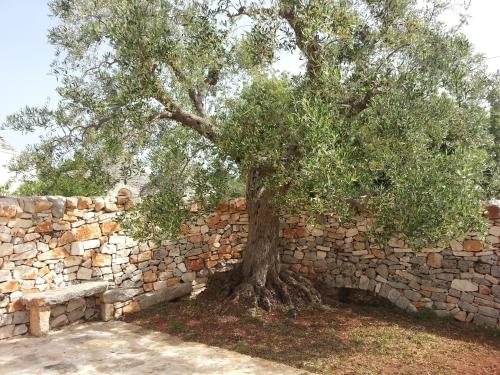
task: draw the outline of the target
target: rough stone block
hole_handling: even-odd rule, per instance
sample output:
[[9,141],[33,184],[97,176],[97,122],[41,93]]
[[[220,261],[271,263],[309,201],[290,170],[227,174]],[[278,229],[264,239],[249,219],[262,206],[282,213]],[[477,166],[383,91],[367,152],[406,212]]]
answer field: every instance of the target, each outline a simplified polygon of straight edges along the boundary
[[46,306],[41,307],[39,306],[33,306],[30,310],[30,333],[34,336],[44,336],[49,332],[50,328],[49,320],[50,316],[50,307]]
[[467,280],[454,279],[452,282],[451,287],[458,290],[468,292],[473,292],[478,290],[478,285],[475,284]]
[[110,304],[118,302],[125,302],[130,300],[137,295],[141,293],[141,289],[137,288],[130,288],[126,289],[120,288],[115,288],[107,291],[103,293],[102,299],[105,304]]
[[497,322],[497,319],[490,317],[478,314],[475,314],[473,321],[474,324],[484,326],[495,327]]
[[8,325],[0,327],[0,339],[4,339],[12,337],[14,334],[15,325],[11,324],[12,325]]

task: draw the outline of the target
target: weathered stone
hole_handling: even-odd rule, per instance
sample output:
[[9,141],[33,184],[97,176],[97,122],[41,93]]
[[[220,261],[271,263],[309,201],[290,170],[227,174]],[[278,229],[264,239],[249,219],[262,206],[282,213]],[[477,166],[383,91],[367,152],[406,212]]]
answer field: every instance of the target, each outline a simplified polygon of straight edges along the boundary
[[15,268],[13,272],[14,278],[20,280],[34,280],[37,278],[38,274],[38,270],[37,268],[23,265],[20,266]]
[[10,255],[13,253],[13,245],[9,243],[1,243],[0,246],[0,257],[2,257]]
[[68,268],[71,267],[76,266],[81,264],[83,260],[81,257],[77,256],[69,256],[65,258],[64,259],[64,266]]
[[462,310],[473,313],[477,312],[478,308],[478,307],[468,302],[462,301],[461,300],[458,304],[458,308],[459,306]]
[[46,335],[49,331],[50,327],[50,307],[44,306],[33,306],[30,310],[30,333],[34,336],[42,336]]
[[43,212],[49,210],[52,206],[54,204],[45,197],[37,197],[32,199],[35,207],[35,212],[38,213]]
[[11,271],[7,270],[0,270],[0,282],[3,282],[8,281],[12,279],[12,275]]
[[[14,290],[0,296],[0,326],[11,325],[13,313],[25,309],[18,299],[21,295],[19,288],[26,289],[59,287],[78,280],[103,279],[119,287],[136,291],[112,303],[102,303],[101,311],[107,306],[109,318],[140,309],[152,303],[142,299],[141,293],[160,293],[172,286],[199,287],[198,278],[216,270],[228,270],[241,258],[246,244],[248,216],[245,212],[235,212],[232,204],[226,204],[223,210],[208,217],[201,216],[183,227],[183,232],[187,237],[178,241],[166,241],[160,245],[151,242],[139,243],[124,235],[117,234],[119,227],[115,221],[118,214],[103,211],[104,199],[80,199],[87,208],[75,209],[79,200],[68,198],[67,210],[56,221],[50,216],[55,204],[40,215],[32,215],[14,207],[14,215],[7,219],[2,214],[3,207],[0,200],[0,282],[3,290]],[[309,276],[328,286],[354,288],[373,291],[406,311],[412,311],[424,307],[434,308],[443,314],[452,314],[456,319],[468,321],[492,318],[500,309],[500,274],[497,233],[500,223],[488,221],[489,233],[483,245],[480,233],[471,233],[465,241],[465,249],[461,241],[451,241],[450,247],[428,248],[416,253],[400,239],[391,239],[392,247],[380,247],[366,239],[365,233],[371,222],[365,217],[357,217],[354,222],[341,226],[333,216],[325,215],[311,234],[305,225],[307,219],[298,216],[288,217],[282,231],[283,252],[281,256],[283,268]],[[82,317],[88,319],[95,316],[97,310],[92,305],[94,298],[88,298],[88,305],[76,307],[71,319]],[[70,321],[64,317],[66,305],[60,304],[53,308],[52,324],[55,318]],[[33,225],[24,229],[15,223],[18,219],[33,221]],[[28,199],[23,204],[31,210],[36,210],[32,199]],[[111,197],[106,200],[115,205],[116,211],[124,208],[116,206],[117,200]],[[16,326],[22,327],[26,323],[19,322]],[[77,241],[77,233],[83,241]],[[151,302],[157,299],[149,296]]]
[[410,303],[410,302],[407,298],[402,295],[395,301],[395,305],[400,308],[400,309],[405,310]]
[[53,328],[57,328],[68,324],[69,322],[68,318],[66,314],[62,314],[54,318],[50,323],[50,327]]
[[83,256],[84,254],[84,250],[85,250],[82,242],[73,242],[71,245],[71,255],[78,256]]
[[431,267],[435,268],[439,268],[442,266],[443,256],[439,253],[429,253],[429,254],[427,257],[427,264]]
[[492,226],[488,229],[488,233],[494,236],[500,237],[500,226]]
[[115,254],[116,252],[116,245],[113,245],[108,244],[101,246],[100,251],[101,249],[101,253],[106,254]]
[[182,297],[191,293],[192,287],[190,283],[182,283],[169,287],[156,291],[143,294],[137,298],[140,306],[142,310],[159,303],[169,301],[178,298]]
[[98,253],[93,256],[92,261],[92,266],[94,267],[98,267],[111,266],[112,260],[112,256],[107,254],[104,254]]
[[350,228],[350,230],[349,228],[345,234],[346,237],[352,237],[356,236],[359,232],[357,228]]
[[76,231],[76,239],[79,241],[83,241],[93,239],[97,239],[101,236],[101,232],[100,227],[98,223],[92,223],[94,224],[89,224],[80,226]]
[[500,310],[491,307],[485,306],[479,306],[478,311],[478,313],[486,316],[494,318],[498,318],[500,314]]
[[409,300],[414,301],[419,301],[422,297],[423,296],[419,293],[415,291],[411,290],[406,290],[405,289],[404,294]]
[[402,294],[395,289],[391,289],[388,294],[387,297],[392,303],[396,303],[396,302],[401,295]]
[[33,226],[33,224],[32,220],[26,219],[16,218],[8,225],[12,227],[13,228],[25,228],[25,229],[29,228]]
[[78,270],[77,274],[76,276],[78,280],[90,280],[92,276],[92,270],[88,268],[82,267],[81,266]]
[[73,285],[58,289],[49,291],[30,294],[21,297],[21,301],[28,306],[42,306],[59,304],[81,297],[86,297],[103,293],[107,288],[109,284],[105,281],[91,281],[85,283]]
[[125,302],[130,300],[142,292],[141,289],[135,288],[121,289],[123,288],[117,288],[111,289],[103,293],[103,303],[110,304],[118,302]]
[[85,306],[83,306],[73,310],[67,314],[69,322],[71,323],[81,319],[85,316]]
[[58,196],[50,196],[46,198],[48,199],[48,201],[52,204],[51,211],[53,217],[58,218],[63,218],[66,207],[66,198]]
[[452,240],[450,243],[450,246],[453,251],[461,251],[463,250],[463,246],[462,243],[456,240]]
[[98,239],[91,239],[93,240],[88,240],[81,242],[83,246],[84,250],[92,249],[96,249],[100,247],[101,245],[100,240]]
[[18,289],[19,291],[19,282],[16,280],[12,280],[2,283],[0,283],[0,293],[9,293],[16,292]]
[[93,203],[91,198],[87,197],[78,197],[77,200],[77,208],[80,210],[87,209],[91,208],[92,204]]
[[370,279],[367,276],[363,275],[360,277],[359,284],[359,289],[364,290],[368,290],[369,284]]
[[47,233],[53,231],[53,225],[51,221],[49,220],[47,220],[39,224],[35,227],[35,232],[40,233]]
[[478,240],[465,240],[463,244],[463,247],[465,251],[469,251],[476,252],[481,251],[483,247],[482,242]]
[[63,221],[59,221],[61,222],[54,222],[53,225],[53,230],[56,231],[70,231],[71,229],[71,225],[69,222]]
[[384,278],[387,278],[388,274],[388,267],[384,264],[379,264],[381,265],[377,266],[376,271],[378,274]]
[[467,280],[454,279],[452,282],[451,287],[458,290],[467,292],[476,291],[478,290],[478,285],[475,284]]
[[15,325],[11,324],[13,325],[8,325],[0,327],[0,339],[5,339],[14,336],[14,333]]
[[485,315],[475,314],[473,322],[474,324],[482,326],[495,327],[497,322],[497,319],[491,317],[483,316]]
[[70,312],[74,310],[82,307],[86,305],[86,303],[85,298],[81,297],[80,298],[76,298],[69,300],[66,310],[68,312]]
[[28,243],[17,244],[19,245],[14,245],[13,250],[14,254],[18,254],[34,250],[35,248],[36,250],[36,244],[33,242],[26,242]]
[[22,335],[28,332],[28,326],[25,324],[20,324],[15,326],[13,334],[15,336]]
[[146,283],[151,283],[157,280],[157,277],[156,273],[152,271],[148,271],[143,274],[143,281]]
[[388,243],[388,245],[394,248],[405,248],[405,243],[403,240],[396,238],[391,238]]
[[41,261],[58,259],[62,259],[70,255],[69,254],[63,247],[59,247],[52,250],[50,250],[44,253],[39,254],[37,257],[38,260]]
[[21,324],[28,323],[29,321],[29,316],[27,311],[25,310],[21,311],[18,311],[14,312],[13,317],[13,324]]
[[496,219],[500,218],[500,205],[496,204],[492,204],[487,206],[487,217],[490,219]]
[[52,305],[51,310],[51,316],[54,317],[60,316],[60,315],[65,313],[66,311],[66,305],[62,304],[58,304],[60,305]]
[[190,283],[196,279],[196,273],[194,272],[185,272],[181,277],[182,281],[186,283]]
[[491,269],[491,275],[494,277],[500,278],[500,266],[492,266]]
[[495,285],[493,286],[492,286],[491,290],[492,292],[495,296],[500,298],[500,285]]
[[113,319],[114,313],[114,305],[111,303],[104,303],[100,305],[101,320],[106,321]]
[[66,231],[68,232],[64,232],[60,238],[58,240],[58,246],[62,246],[75,241],[76,239],[76,237],[74,233],[70,231]]
[[109,235],[120,231],[120,224],[114,221],[107,221],[101,224],[101,230],[103,235]]

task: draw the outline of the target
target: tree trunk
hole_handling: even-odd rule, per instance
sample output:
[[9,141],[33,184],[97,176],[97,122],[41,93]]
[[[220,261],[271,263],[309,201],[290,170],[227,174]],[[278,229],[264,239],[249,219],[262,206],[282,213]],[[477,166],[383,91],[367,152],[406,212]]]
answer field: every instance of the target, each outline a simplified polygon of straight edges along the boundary
[[248,236],[246,250],[243,255],[242,275],[245,281],[257,287],[262,288],[268,284],[268,279],[278,277],[280,264],[279,243],[279,218],[272,206],[270,201],[273,197],[273,193],[265,190],[262,186],[262,177],[259,172],[254,170],[250,172],[247,178],[246,194],[247,210],[249,218],[248,227]]
[[217,296],[222,289],[226,300],[223,304],[225,309],[260,307],[268,311],[278,306],[297,307],[301,305],[320,302],[320,295],[314,288],[311,281],[290,271],[280,272],[279,225],[279,217],[273,207],[272,199],[278,192],[266,190],[263,184],[261,170],[254,169],[249,172],[247,179],[247,209],[249,217],[247,242],[242,264],[226,274],[213,275],[207,287],[208,296],[215,297],[210,288]]

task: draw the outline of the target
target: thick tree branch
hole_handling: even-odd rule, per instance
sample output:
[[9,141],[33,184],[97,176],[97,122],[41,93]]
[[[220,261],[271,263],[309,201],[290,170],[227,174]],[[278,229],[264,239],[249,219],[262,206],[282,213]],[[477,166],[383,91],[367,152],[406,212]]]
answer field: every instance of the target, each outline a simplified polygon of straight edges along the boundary
[[321,49],[320,44],[316,37],[309,40],[308,39],[304,32],[304,24],[292,9],[284,9],[280,12],[280,16],[287,22],[294,32],[297,46],[307,59],[306,68],[309,77],[313,79],[318,75],[320,69]]
[[215,128],[208,118],[199,116],[191,113],[183,109],[175,102],[163,96],[160,96],[155,98],[164,106],[167,111],[152,117],[152,120],[157,119],[165,119],[174,120],[184,127],[192,129],[202,136],[214,143],[217,141],[218,135]]
[[177,78],[186,88],[189,97],[197,113],[202,117],[206,117],[206,111],[204,105],[204,101],[208,92],[208,90],[218,82],[220,69],[209,69],[206,77],[201,88],[196,88],[190,81],[182,71],[181,69],[171,62],[169,62],[168,65],[172,70]]
[[372,100],[376,95],[381,92],[375,88],[374,89],[367,91],[364,96],[360,98],[358,97],[354,97],[340,103],[342,106],[346,107],[346,113],[349,117],[353,117],[357,115],[366,109],[370,104]]

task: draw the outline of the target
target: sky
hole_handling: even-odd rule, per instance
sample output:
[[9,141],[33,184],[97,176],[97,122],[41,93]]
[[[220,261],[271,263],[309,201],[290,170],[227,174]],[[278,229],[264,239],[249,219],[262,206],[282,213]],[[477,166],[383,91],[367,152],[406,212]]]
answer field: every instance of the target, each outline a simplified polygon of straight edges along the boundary
[[[54,56],[54,49],[47,41],[47,30],[56,22],[48,16],[48,9],[45,0],[0,0],[0,124],[4,121],[6,116],[15,112],[27,105],[32,106],[44,105],[50,98],[50,103],[54,103],[57,98],[55,91],[57,84],[56,78],[50,74],[50,65]],[[476,47],[476,51],[482,53],[488,58],[487,62],[490,70],[495,71],[500,70],[500,0],[472,0],[469,10],[470,18],[469,23],[465,30],[467,36]],[[8,130],[0,130],[0,134],[16,149],[20,150],[28,144],[36,143],[40,134],[32,134],[24,135],[20,133]],[[276,65],[280,68],[294,72],[298,71],[297,58],[286,54]],[[448,19],[452,22],[455,16],[449,15]]]

